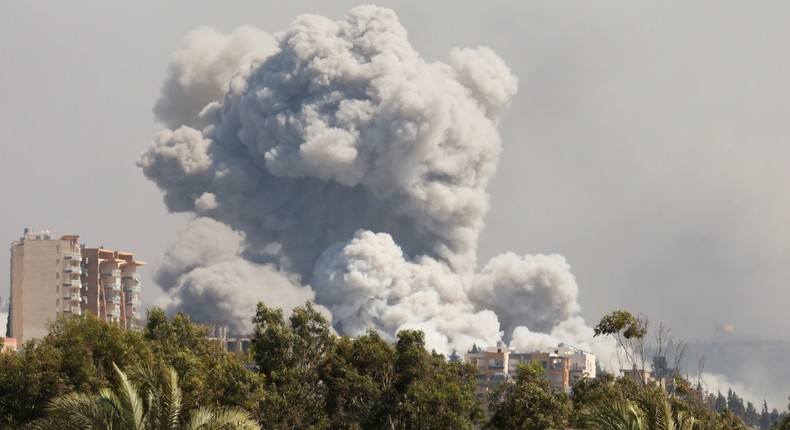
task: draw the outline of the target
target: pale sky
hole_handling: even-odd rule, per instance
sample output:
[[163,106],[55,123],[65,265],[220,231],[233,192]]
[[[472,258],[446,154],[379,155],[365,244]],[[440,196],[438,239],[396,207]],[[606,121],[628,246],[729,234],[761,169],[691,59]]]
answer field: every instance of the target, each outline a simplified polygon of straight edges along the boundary
[[[783,317],[790,295],[790,168],[790,27],[785,24],[790,8],[785,2],[655,2],[521,1],[517,2],[387,1],[378,4],[395,9],[415,48],[428,60],[445,61],[452,47],[489,46],[503,58],[519,79],[519,90],[500,125],[504,148],[499,170],[491,186],[491,206],[479,250],[479,262],[503,252],[563,254],[579,283],[582,314],[590,325],[615,308],[631,310],[672,326],[677,336],[692,341],[712,336],[714,323],[733,322],[739,334],[788,339],[790,319]],[[143,303],[149,305],[161,294],[149,275],[188,217],[167,214],[159,192],[134,164],[161,127],[150,113],[163,80],[169,55],[180,46],[182,36],[199,25],[210,25],[226,33],[246,23],[271,33],[283,30],[298,13],[316,13],[340,20],[356,2],[341,1],[136,3],[4,1],[0,7],[0,126],[2,130],[0,238],[5,241],[0,260],[9,261],[8,247],[26,228],[49,229],[55,235],[78,234],[87,245],[132,251],[145,262]],[[8,282],[0,283],[0,298],[7,304]],[[9,280],[8,265],[0,265],[0,279]]]

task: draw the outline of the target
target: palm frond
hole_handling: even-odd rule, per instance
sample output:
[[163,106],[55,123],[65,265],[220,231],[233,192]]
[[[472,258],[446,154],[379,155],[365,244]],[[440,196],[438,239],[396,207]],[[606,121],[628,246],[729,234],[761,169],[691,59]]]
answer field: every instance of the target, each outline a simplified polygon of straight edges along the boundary
[[217,409],[199,408],[191,414],[190,419],[187,423],[185,430],[261,430],[261,428],[248,412],[239,408],[225,408]]

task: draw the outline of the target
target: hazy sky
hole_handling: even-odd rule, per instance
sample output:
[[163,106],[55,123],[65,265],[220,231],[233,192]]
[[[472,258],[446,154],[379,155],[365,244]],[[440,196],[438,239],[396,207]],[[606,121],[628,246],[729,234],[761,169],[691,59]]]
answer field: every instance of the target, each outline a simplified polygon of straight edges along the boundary
[[[499,54],[519,78],[519,91],[500,126],[505,152],[491,188],[491,206],[479,250],[480,262],[502,252],[564,254],[578,280],[583,316],[592,324],[612,309],[627,309],[667,323],[687,341],[711,336],[716,322],[732,322],[739,333],[788,338],[790,319],[783,317],[790,299],[790,141],[790,30],[785,21],[790,8],[783,2],[662,2],[658,3],[535,1],[501,2],[403,1],[378,3],[394,9],[409,32],[411,43],[428,60],[445,60],[452,46],[489,46]],[[228,32],[245,23],[275,34],[300,13],[316,13],[339,19],[356,3],[347,1],[215,2],[111,4],[107,2],[19,2],[0,5],[0,128],[2,132],[0,238],[5,241],[0,260],[9,261],[8,246],[27,227],[51,230],[55,235],[79,234],[87,245],[131,251],[146,262],[143,301],[148,305],[161,293],[150,279],[151,271],[188,217],[168,215],[158,190],[134,164],[160,128],[150,113],[163,79],[168,58],[188,31],[203,24]],[[8,280],[8,265],[0,265],[0,279]],[[6,304],[9,284],[3,283],[0,296]]]

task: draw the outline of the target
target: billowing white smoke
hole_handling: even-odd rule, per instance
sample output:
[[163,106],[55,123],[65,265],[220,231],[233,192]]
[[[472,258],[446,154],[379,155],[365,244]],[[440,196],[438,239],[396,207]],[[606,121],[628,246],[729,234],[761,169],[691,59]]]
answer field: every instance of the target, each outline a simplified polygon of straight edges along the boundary
[[767,401],[769,409],[776,408],[782,409],[784,405],[783,402],[784,398],[780,397],[778,402],[770,398],[766,399],[765,393],[761,393],[742,383],[729,380],[725,375],[714,373],[702,372],[698,377],[704,389],[708,392],[714,394],[722,393],[726,397],[729,390],[733,390],[737,395],[743,399],[744,403],[751,402],[759,410],[763,401]]
[[157,278],[179,307],[188,310],[197,320],[224,321],[239,330],[248,328],[255,300],[289,308],[311,297],[331,311],[334,328],[352,336],[372,327],[389,336],[404,328],[424,329],[430,346],[444,352],[467,349],[473,343],[492,345],[499,339],[527,333],[573,333],[580,341],[592,334],[578,315],[578,288],[565,260],[557,255],[520,256],[510,253],[495,257],[476,274],[476,247],[488,204],[486,186],[496,168],[501,146],[496,127],[498,114],[516,92],[518,82],[501,59],[488,48],[452,50],[449,64],[425,62],[411,46],[393,11],[371,6],[357,7],[340,23],[318,16],[299,16],[272,46],[268,37],[248,28],[227,38],[204,28],[186,37],[184,48],[174,55],[155,113],[167,127],[138,162],[146,176],[158,184],[170,211],[190,211],[200,216],[167,253]]
[[156,282],[170,290],[171,308],[181,310],[204,321],[227,325],[233,333],[252,333],[251,315],[255,312],[257,302],[262,301],[273,307],[282,307],[288,314],[294,306],[313,299],[314,295],[309,287],[298,285],[298,279],[289,279],[288,275],[280,273],[272,264],[258,264],[241,257],[245,242],[243,234],[234,231],[224,224],[208,218],[197,218],[181,233],[177,242],[170,247],[156,273]]
[[224,36],[214,29],[207,27],[201,27],[189,33],[184,39],[184,47],[172,56],[169,63],[169,74],[162,88],[162,96],[155,105],[154,111],[158,119],[170,128],[177,128],[182,125],[197,125],[201,111],[210,103],[222,99],[222,87],[236,74],[241,70],[248,69],[276,51],[276,42],[271,35],[251,27],[241,27],[228,37]]

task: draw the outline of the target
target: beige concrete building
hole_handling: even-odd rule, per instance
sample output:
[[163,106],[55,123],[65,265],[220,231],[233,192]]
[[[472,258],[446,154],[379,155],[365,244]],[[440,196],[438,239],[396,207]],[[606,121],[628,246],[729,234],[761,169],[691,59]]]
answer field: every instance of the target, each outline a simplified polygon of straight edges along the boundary
[[547,351],[538,351],[526,353],[517,352],[500,341],[496,347],[480,348],[475,345],[465,356],[466,361],[475,365],[478,372],[477,379],[478,383],[475,392],[476,398],[482,400],[487,410],[488,406],[488,395],[501,384],[511,382],[518,365],[537,361],[543,367],[545,376],[549,382],[550,386],[556,390],[568,392],[573,384],[585,378],[594,378],[596,374],[595,362],[596,356],[561,343],[557,348]]
[[26,229],[23,237],[11,244],[11,284],[8,329],[8,336],[15,338],[21,346],[27,339],[43,337],[47,332],[47,324],[63,314],[81,314],[80,250],[77,241],[79,236],[65,236],[54,240],[47,231],[35,233]]
[[82,267],[83,309],[93,313],[105,321],[119,324],[126,329],[137,328],[140,316],[139,310],[140,304],[140,275],[137,270],[144,262],[136,261],[132,253],[116,251],[103,248],[83,248],[81,252],[82,256]]
[[596,359],[594,355],[564,344],[560,343],[558,347],[553,352],[559,356],[568,357],[570,365],[569,376],[571,385],[585,378],[596,378]]
[[116,323],[127,329],[136,327],[139,319],[140,293],[140,278],[136,268],[145,264],[135,260],[132,253],[115,251],[102,248],[88,249],[78,243],[78,235],[68,235],[54,240],[47,231],[31,233],[27,228],[23,237],[11,244],[11,289],[7,335],[16,339],[20,347],[28,339],[44,337],[47,333],[47,325],[62,315],[70,314],[79,315],[85,312],[92,312],[104,321]]

